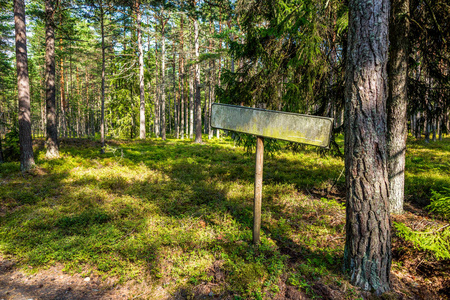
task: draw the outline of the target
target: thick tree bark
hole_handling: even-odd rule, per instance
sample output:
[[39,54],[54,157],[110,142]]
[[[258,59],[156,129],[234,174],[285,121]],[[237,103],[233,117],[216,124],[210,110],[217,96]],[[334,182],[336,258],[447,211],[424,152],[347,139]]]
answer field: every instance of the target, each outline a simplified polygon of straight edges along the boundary
[[145,105],[144,82],[144,63],[143,59],[142,38],[141,25],[141,21],[140,0],[135,1],[137,20],[137,37],[138,41],[139,63],[139,77],[140,99],[140,139],[146,139],[145,114]]
[[388,69],[389,87],[389,93],[387,101],[387,112],[388,120],[387,136],[389,189],[390,212],[397,214],[403,213],[405,166],[405,161],[407,130],[407,86],[409,49],[408,44],[409,20],[409,0],[393,0],[391,6],[390,35],[390,48]]
[[[200,66],[198,62],[194,65],[195,67],[195,124],[195,143],[202,143],[202,117],[201,113],[200,82]],[[195,56],[198,61],[199,58],[199,35],[198,20],[194,18],[194,38],[195,52]]]
[[344,271],[350,274],[351,283],[366,290],[374,290],[378,295],[389,290],[391,259],[391,248],[389,204],[388,194],[389,190],[387,167],[386,134],[386,119],[387,75],[386,66],[388,58],[388,29],[389,1],[351,0],[349,4],[350,11],[349,20],[348,55],[346,74],[347,81],[345,98],[346,102],[345,161],[346,177],[346,241],[344,255]]
[[45,23],[46,31],[46,52],[45,56],[46,66],[46,98],[47,120],[47,136],[46,145],[47,147],[46,158],[55,158],[59,157],[58,133],[57,130],[56,102],[55,97],[55,49],[54,26],[54,9],[52,0],[45,0],[46,25]]
[[[32,144],[31,128],[30,93],[30,89],[28,69],[28,64],[26,40],[25,7],[24,0],[14,0],[14,11],[15,33],[16,57],[17,78],[19,110],[18,114],[19,128],[20,158],[20,167],[22,171],[27,171],[35,165]],[[2,154],[0,159],[3,160]]]

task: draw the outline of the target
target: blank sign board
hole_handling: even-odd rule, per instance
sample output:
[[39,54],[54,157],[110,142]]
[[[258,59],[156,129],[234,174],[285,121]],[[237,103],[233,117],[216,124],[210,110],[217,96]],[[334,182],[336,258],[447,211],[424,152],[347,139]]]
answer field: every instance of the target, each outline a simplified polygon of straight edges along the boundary
[[214,103],[212,107],[211,126],[215,128],[251,134],[263,137],[278,139],[323,147],[328,148],[330,140],[333,123],[333,119],[329,118],[276,111],[260,109],[231,105]]

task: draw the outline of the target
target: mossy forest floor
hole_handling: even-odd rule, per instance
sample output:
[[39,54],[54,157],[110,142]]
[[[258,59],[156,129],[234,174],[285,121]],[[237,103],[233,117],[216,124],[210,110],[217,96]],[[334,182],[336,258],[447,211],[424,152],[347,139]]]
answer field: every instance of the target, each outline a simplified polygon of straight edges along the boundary
[[[0,167],[0,299],[116,299],[378,299],[373,295],[351,286],[341,271],[345,236],[345,210],[343,160],[330,156],[322,156],[313,148],[305,147],[297,153],[284,150],[272,156],[265,155],[261,246],[251,246],[254,169],[254,155],[246,155],[243,148],[235,146],[232,140],[226,138],[207,141],[201,145],[185,140],[108,141],[107,154],[100,155],[98,141],[71,139],[61,140],[61,159],[46,160],[43,140],[37,140],[35,150],[37,168],[21,174],[18,163],[4,163]],[[404,224],[413,231],[429,232],[447,230],[448,222],[424,209],[431,196],[431,191],[450,187],[450,137],[441,142],[426,144],[421,141],[410,141],[408,145],[406,183],[406,214],[392,217],[394,222]],[[450,295],[450,260],[438,257],[432,250],[425,250],[399,236],[394,226],[393,241],[392,291],[382,299],[448,299]]]

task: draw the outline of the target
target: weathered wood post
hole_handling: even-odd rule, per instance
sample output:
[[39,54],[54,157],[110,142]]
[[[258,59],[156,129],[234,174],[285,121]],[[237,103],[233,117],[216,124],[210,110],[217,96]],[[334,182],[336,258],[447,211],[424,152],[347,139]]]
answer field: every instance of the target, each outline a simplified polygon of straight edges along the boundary
[[254,189],[254,207],[253,242],[256,246],[260,241],[262,190],[263,168],[264,137],[278,139],[295,142],[327,148],[330,142],[331,132],[333,125],[333,119],[329,118],[276,111],[267,110],[240,106],[214,103],[211,110],[211,127],[213,128],[233,131],[256,135],[257,139],[256,150],[255,182]]
[[257,136],[256,147],[256,161],[255,172],[254,195],[254,207],[253,211],[254,213],[253,236],[253,242],[255,245],[259,243],[260,239],[261,217],[262,190],[263,172],[264,145],[264,138],[260,136]]

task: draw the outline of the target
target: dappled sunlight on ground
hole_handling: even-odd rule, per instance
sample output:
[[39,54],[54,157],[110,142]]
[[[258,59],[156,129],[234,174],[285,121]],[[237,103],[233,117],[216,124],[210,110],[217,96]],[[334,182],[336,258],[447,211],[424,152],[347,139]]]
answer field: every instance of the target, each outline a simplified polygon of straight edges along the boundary
[[38,168],[22,175],[11,162],[1,169],[0,254],[17,260],[20,266],[31,266],[35,272],[56,264],[62,264],[66,272],[107,279],[116,278],[118,285],[134,283],[129,292],[138,297],[142,288],[150,299],[180,298],[207,296],[233,299],[262,297],[270,299],[299,290],[309,297],[332,297],[355,299],[361,296],[359,289],[350,286],[341,272],[344,242],[345,209],[343,203],[317,194],[328,195],[332,186],[339,192],[343,185],[343,178],[339,176],[343,167],[343,161],[333,157],[322,157],[312,148],[304,148],[301,153],[281,152],[265,159],[264,176],[261,245],[257,247],[251,246],[254,167],[254,158],[229,141],[213,140],[201,146],[190,142],[153,140],[130,142],[112,141],[105,154],[100,156],[98,145],[90,141],[85,144],[76,140],[65,140],[62,149],[62,158],[55,160],[44,160],[42,147],[37,152]]

